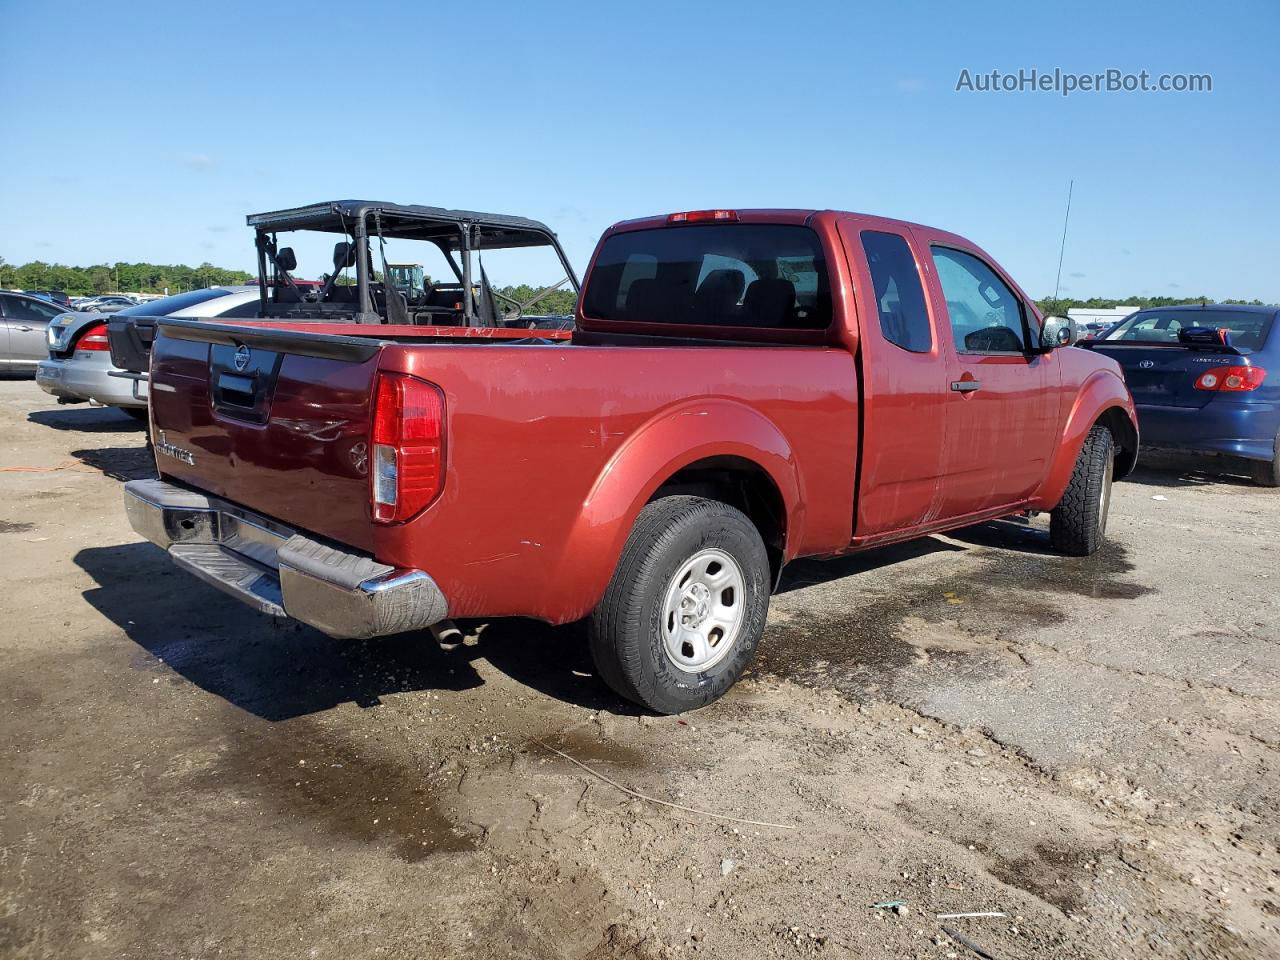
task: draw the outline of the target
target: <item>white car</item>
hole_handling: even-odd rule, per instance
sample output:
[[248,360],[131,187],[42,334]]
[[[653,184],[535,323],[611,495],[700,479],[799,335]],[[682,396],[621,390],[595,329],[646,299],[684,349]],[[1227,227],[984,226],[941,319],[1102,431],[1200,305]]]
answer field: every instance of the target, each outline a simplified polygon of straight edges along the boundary
[[[48,358],[40,362],[36,371],[37,385],[64,403],[90,402],[118,407],[144,415],[147,407],[147,387],[145,381],[111,375],[119,371],[111,361],[107,324],[110,316],[100,313],[67,313],[56,317],[47,328]],[[257,317],[260,304],[259,290],[256,285],[206,288],[133,306],[119,312],[114,316],[167,316],[193,319]]]

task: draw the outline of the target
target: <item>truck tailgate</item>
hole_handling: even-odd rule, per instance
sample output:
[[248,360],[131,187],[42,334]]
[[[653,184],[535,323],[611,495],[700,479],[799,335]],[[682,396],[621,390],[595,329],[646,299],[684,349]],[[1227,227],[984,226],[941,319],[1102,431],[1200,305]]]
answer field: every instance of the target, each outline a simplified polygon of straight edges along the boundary
[[153,438],[161,474],[323,537],[366,550],[372,550],[368,476],[371,391],[383,342],[375,338],[314,335],[165,319],[160,324],[151,357]]

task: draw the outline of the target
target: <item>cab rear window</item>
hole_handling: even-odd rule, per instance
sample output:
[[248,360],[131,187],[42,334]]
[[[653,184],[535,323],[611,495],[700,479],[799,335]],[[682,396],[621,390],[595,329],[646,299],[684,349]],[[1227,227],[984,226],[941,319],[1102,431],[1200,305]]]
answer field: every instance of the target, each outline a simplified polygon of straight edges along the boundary
[[738,223],[677,226],[619,233],[608,238],[601,248],[585,292],[583,312],[592,319],[645,323],[780,329],[823,329],[831,323],[832,311],[827,269],[818,235],[806,226]]

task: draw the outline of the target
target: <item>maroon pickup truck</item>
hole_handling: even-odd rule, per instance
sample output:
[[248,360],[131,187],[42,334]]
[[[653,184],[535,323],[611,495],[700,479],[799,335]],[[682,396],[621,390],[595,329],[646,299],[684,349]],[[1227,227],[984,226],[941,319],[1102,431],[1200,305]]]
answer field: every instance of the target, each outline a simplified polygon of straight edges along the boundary
[[1067,554],[1090,555],[1104,537],[1112,480],[1130,471],[1139,450],[1134,407],[1116,362],[1071,346],[1060,321],[1042,319],[1033,303],[984,251],[957,235],[914,224],[835,211],[712,209],[617,223],[600,240],[588,271],[571,340],[554,341],[506,331],[490,338],[401,325],[160,322],[151,361],[151,420],[160,479],[127,483],[124,498],[133,527],[187,570],[265,612],[297,618],[335,637],[365,637],[428,628],[450,618],[533,617],[557,624],[588,618],[589,643],[601,677],[618,693],[660,712],[680,712],[715,700],[741,675],[761,638],[772,588],[786,562],[801,556],[829,557],[1025,511],[1049,511],[1051,543]]

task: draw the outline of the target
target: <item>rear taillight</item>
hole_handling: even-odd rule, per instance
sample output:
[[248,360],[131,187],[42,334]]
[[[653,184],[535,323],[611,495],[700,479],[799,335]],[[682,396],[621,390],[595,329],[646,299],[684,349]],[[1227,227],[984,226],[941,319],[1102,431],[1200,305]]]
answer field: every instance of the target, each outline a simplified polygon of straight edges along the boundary
[[1194,383],[1195,389],[1219,392],[1247,392],[1258,388],[1264,381],[1266,372],[1264,368],[1239,366],[1222,366],[1212,368],[1202,373]]
[[408,375],[384,372],[378,374],[374,394],[371,437],[370,495],[373,518],[379,523],[397,523],[412,518],[432,502],[442,489],[444,469],[444,397],[436,386]]
[[85,329],[74,345],[75,350],[100,351],[106,351],[110,349],[107,322],[93,324]]
[[722,221],[733,222],[738,221],[739,217],[737,211],[724,209],[714,209],[673,213],[668,216],[667,220],[668,224]]

